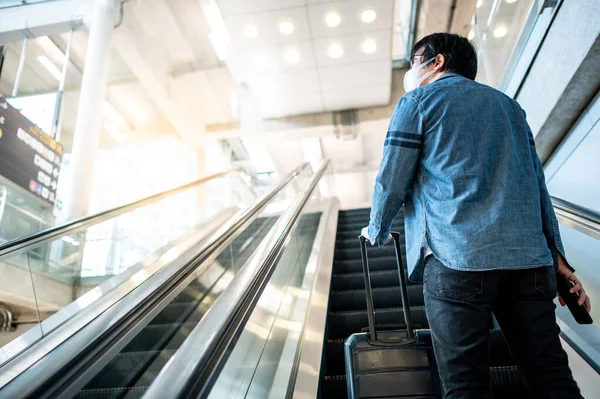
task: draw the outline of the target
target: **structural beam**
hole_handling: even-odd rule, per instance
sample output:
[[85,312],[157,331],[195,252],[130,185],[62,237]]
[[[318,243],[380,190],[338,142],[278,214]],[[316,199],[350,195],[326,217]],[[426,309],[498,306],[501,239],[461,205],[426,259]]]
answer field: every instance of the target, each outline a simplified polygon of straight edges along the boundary
[[33,38],[43,36],[48,36],[60,34],[82,26],[86,17],[90,13],[92,2],[89,0],[65,0],[63,1],[55,1],[2,9],[0,9],[0,43],[6,43],[23,40],[25,38]]

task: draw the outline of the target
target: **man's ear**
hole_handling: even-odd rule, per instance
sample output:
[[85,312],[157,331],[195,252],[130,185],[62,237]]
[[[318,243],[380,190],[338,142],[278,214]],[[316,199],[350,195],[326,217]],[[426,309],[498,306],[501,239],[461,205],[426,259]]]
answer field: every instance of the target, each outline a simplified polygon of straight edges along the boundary
[[445,56],[441,54],[439,54],[435,57],[434,64],[434,69],[438,71],[444,70],[446,61],[445,59]]

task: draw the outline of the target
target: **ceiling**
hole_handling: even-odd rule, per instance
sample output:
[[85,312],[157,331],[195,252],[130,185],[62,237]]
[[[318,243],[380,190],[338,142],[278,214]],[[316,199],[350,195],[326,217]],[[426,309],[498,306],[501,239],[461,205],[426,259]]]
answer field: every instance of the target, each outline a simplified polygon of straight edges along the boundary
[[[224,19],[240,70],[241,79],[247,82],[253,93],[261,115],[266,118],[365,107],[384,104],[390,101],[392,19],[394,0],[350,0],[331,2],[312,0],[268,0],[241,2],[234,0],[216,0]],[[342,53],[337,59],[329,55],[331,46],[339,46]],[[362,21],[361,14],[368,10],[375,19],[367,23]],[[331,27],[326,24],[326,17],[339,18],[337,26]],[[361,45],[366,42],[371,47],[372,53],[362,52]],[[285,24],[292,33],[284,34],[279,31],[281,23]]]

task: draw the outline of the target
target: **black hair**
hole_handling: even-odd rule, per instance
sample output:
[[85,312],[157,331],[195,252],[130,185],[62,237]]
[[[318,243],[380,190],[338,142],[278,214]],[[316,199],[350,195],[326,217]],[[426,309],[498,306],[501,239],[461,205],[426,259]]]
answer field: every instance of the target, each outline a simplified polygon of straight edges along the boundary
[[434,33],[423,38],[415,44],[412,50],[410,60],[412,61],[415,55],[419,50],[423,49],[423,61],[433,58],[440,54],[445,57],[445,63],[444,70],[457,73],[474,81],[477,73],[477,58],[476,51],[472,43],[466,38],[456,34],[444,33]]

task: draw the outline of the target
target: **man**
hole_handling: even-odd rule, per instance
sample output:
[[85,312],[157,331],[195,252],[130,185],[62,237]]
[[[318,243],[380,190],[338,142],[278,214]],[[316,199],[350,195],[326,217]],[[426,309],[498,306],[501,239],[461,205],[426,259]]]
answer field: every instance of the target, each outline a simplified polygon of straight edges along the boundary
[[408,269],[410,279],[424,282],[425,303],[445,398],[490,398],[489,355],[489,332],[494,314],[504,333],[511,349],[534,394],[540,398],[581,398],[579,390],[568,366],[566,354],[561,346],[553,299],[556,295],[555,271],[566,275],[575,285],[572,291],[580,293],[580,303],[590,309],[590,300],[566,261],[556,218],[546,186],[542,166],[536,153],[534,140],[523,111],[515,101],[497,90],[475,82],[478,58],[469,40],[457,35],[438,33],[426,37],[415,45],[411,55],[411,70],[404,76],[406,93],[399,101],[393,113],[385,142],[383,158],[374,191],[369,226],[361,233],[372,242],[381,246],[388,242],[391,223],[404,203]]

